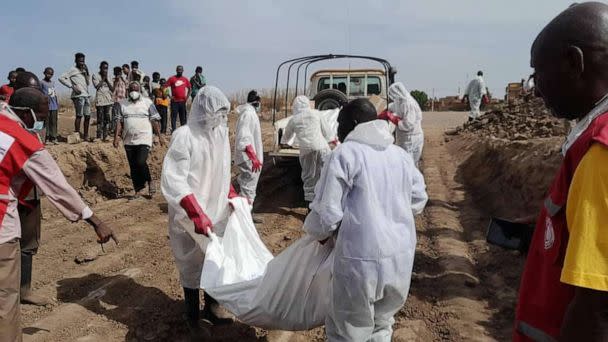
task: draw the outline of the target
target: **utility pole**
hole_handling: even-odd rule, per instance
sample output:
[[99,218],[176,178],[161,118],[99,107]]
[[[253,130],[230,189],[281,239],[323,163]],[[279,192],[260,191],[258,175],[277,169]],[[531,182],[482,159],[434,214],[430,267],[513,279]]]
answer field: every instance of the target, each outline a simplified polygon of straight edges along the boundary
[[435,88],[432,88],[432,92],[431,107],[431,111],[434,112],[434,108],[435,92]]

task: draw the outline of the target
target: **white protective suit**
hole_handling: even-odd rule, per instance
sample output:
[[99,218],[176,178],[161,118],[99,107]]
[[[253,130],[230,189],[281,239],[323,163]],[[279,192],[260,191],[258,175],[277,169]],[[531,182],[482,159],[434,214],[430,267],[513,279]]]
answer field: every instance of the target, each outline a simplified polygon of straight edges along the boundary
[[422,153],[424,142],[424,136],[422,128],[422,111],[418,103],[401,82],[393,83],[389,88],[389,97],[393,102],[391,105],[392,112],[397,116],[401,118],[395,132],[396,140],[396,144],[401,147],[411,155],[416,165],[418,165]]
[[331,151],[328,143],[335,135],[325,121],[321,117],[318,111],[310,108],[310,100],[304,95],[295,97],[292,107],[293,114],[285,129],[281,142],[286,142],[292,139],[294,135],[299,146],[300,152],[299,159],[302,169],[301,177],[303,182],[304,196],[306,201],[313,201],[315,186],[320,176],[324,161],[326,157]]
[[386,121],[376,120],[358,125],[332,153],[327,160],[316,189],[317,195],[311,205],[311,212],[305,220],[304,229],[319,241],[335,235],[336,242],[329,314],[326,320],[326,332],[329,341],[391,341],[394,316],[405,302],[409,290],[416,243],[414,215],[422,211],[428,198],[423,177],[407,152],[395,145]]
[[230,213],[228,198],[230,183],[230,167],[231,162],[227,118],[231,103],[217,87],[205,86],[194,99],[187,125],[181,127],[173,133],[171,143],[164,160],[162,172],[161,190],[168,203],[170,243],[173,251],[183,287],[198,290],[206,245],[210,242],[208,238],[194,232],[194,225],[180,205],[180,201],[187,195],[194,194],[200,206],[212,222],[214,232],[221,236]]
[[471,80],[466,89],[465,93],[468,97],[470,106],[470,111],[469,118],[473,119],[477,119],[481,115],[480,110],[483,95],[487,95],[487,91],[485,83],[482,76],[477,76],[475,79]]
[[244,104],[237,107],[238,116],[236,127],[235,150],[235,163],[240,171],[237,180],[240,187],[240,194],[252,201],[255,200],[257,184],[260,176],[260,172],[252,172],[252,163],[244,151],[248,145],[252,145],[259,161],[263,164],[263,147],[260,123],[255,108],[250,104]]

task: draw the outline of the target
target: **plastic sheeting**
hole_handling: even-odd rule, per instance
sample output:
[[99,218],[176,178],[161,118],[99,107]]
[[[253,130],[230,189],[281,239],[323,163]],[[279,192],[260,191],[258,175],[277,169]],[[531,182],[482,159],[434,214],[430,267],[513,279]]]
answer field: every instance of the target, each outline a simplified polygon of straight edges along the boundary
[[201,287],[233,314],[243,323],[268,329],[291,330],[306,330],[323,325],[329,309],[330,286],[333,262],[333,241],[329,240],[326,244],[322,245],[312,237],[306,236],[298,240],[274,258],[260,239],[252,222],[249,206],[240,199],[231,201],[235,209],[229,220],[223,238],[212,235],[211,241],[208,245],[201,279]]

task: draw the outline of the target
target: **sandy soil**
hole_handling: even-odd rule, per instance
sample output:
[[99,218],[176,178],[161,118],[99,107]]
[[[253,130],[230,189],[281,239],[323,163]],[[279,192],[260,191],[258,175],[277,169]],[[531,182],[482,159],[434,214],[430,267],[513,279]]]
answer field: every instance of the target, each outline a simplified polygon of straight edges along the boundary
[[[119,246],[105,245],[105,253],[95,241],[94,232],[85,224],[70,224],[45,201],[41,249],[34,259],[34,288],[40,293],[53,298],[53,304],[43,308],[26,305],[22,307],[24,341],[188,341],[181,319],[183,297],[168,241],[166,204],[159,193],[151,199],[128,200],[123,197],[131,191],[123,149],[114,150],[109,143],[85,143],[80,145],[58,145],[49,148],[74,184],[100,217],[113,225],[121,242]],[[478,198],[466,188],[465,175],[471,172],[465,161],[476,151],[465,138],[447,143],[442,131],[462,123],[467,116],[462,113],[424,113],[426,141],[422,167],[428,186],[430,201],[425,213],[417,219],[419,240],[410,297],[396,318],[394,341],[422,341],[509,340],[516,294],[523,258],[516,253],[501,250],[485,243],[485,231],[489,211],[479,205]],[[265,221],[257,227],[263,240],[274,254],[280,252],[302,234],[300,228],[306,212],[303,206],[299,164],[295,162],[274,163],[271,158],[266,158],[255,208]],[[266,331],[236,323],[228,326],[210,327],[214,341],[315,341],[324,339],[322,328],[300,333]],[[163,149],[157,147],[152,156],[153,173],[158,180]],[[72,124],[70,112],[60,114],[61,132],[68,133]],[[263,121],[264,140],[268,150],[272,142],[271,122]]]

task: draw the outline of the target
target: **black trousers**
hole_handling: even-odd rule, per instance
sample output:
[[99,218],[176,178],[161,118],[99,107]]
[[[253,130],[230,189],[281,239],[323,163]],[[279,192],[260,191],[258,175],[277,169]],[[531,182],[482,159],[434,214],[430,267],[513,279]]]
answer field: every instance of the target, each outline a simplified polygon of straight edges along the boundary
[[[22,234],[20,241],[21,254],[30,255],[36,255],[39,247],[41,231],[41,223],[42,213],[39,199],[33,199],[31,200],[25,200],[28,206],[21,204],[18,205],[18,211],[20,219]],[[31,191],[38,191],[34,189]]]
[[161,117],[160,123],[161,127],[160,132],[161,130],[161,133],[165,134],[167,130],[168,107],[160,105],[155,105],[157,110]]
[[97,125],[96,138],[106,140],[108,135],[108,131],[111,127],[111,123],[112,119],[111,117],[113,105],[108,105],[104,106],[96,106],[97,120]]
[[46,120],[46,140],[49,141],[56,141],[57,137],[58,110],[49,110],[49,113]]
[[151,182],[151,177],[147,161],[150,147],[146,145],[124,145],[130,168],[130,172],[134,189],[137,192],[143,189],[147,182]]
[[180,126],[184,126],[187,122],[187,118],[186,101],[182,102],[177,102],[171,101],[171,128],[174,132],[177,128],[177,118],[179,114]]

